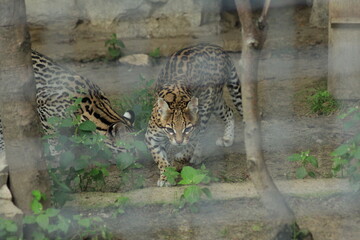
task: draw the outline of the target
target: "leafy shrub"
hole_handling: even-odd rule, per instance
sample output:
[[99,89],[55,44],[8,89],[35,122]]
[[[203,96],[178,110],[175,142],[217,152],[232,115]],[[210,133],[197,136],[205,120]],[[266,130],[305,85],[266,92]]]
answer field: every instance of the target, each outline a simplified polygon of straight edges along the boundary
[[177,179],[180,174],[181,179],[177,184],[184,185],[189,185],[184,190],[183,194],[180,197],[179,207],[184,209],[185,205],[189,206],[191,211],[195,212],[199,210],[196,205],[201,199],[203,195],[207,196],[209,198],[213,197],[209,189],[205,187],[200,187],[199,184],[209,184],[211,180],[216,180],[209,176],[209,172],[203,164],[200,169],[195,169],[189,166],[185,166],[179,175],[175,168],[171,167],[166,168],[165,173],[164,173],[168,180],[170,184],[175,185]]
[[105,47],[107,47],[108,53],[108,59],[111,60],[115,60],[119,59],[122,55],[122,53],[121,48],[125,48],[125,45],[122,40],[118,39],[116,33],[113,33],[110,38],[105,41]]
[[18,233],[18,227],[16,223],[14,221],[2,218],[0,218],[0,239],[9,240],[15,240],[19,239],[18,236],[17,231]]
[[88,239],[86,238],[97,239],[99,235],[104,239],[111,239],[111,235],[107,231],[102,219],[98,217],[85,217],[81,214],[77,214],[69,216],[62,214],[60,210],[55,208],[49,208],[44,211],[41,201],[47,197],[38,190],[32,191],[33,199],[31,207],[33,214],[25,216],[23,220],[24,226],[31,234],[31,239],[37,240],[58,239]]
[[308,150],[309,151],[302,152],[299,154],[294,154],[288,157],[288,160],[292,162],[296,162],[301,165],[301,166],[296,169],[296,178],[302,179],[308,176],[315,178],[316,176],[315,172],[312,171],[308,169],[309,165],[311,165],[316,168],[318,168],[318,161],[316,157],[310,155],[310,151]]
[[326,90],[318,90],[315,94],[309,97],[310,107],[312,112],[321,115],[328,115],[332,113],[337,110],[338,106],[337,102],[331,94]]
[[[54,134],[48,135],[43,138],[48,139],[56,139],[55,151],[61,154],[52,157],[49,150],[50,146],[47,142],[45,151],[51,167],[49,171],[53,181],[53,201],[61,207],[70,197],[70,193],[77,191],[99,191],[105,184],[105,179],[108,175],[109,159],[115,159],[123,181],[135,181],[134,175],[130,174],[132,169],[142,167],[135,161],[137,160],[133,154],[129,153],[124,153],[114,154],[107,146],[104,141],[106,137],[96,132],[96,125],[90,121],[81,122],[79,117],[74,117],[71,113],[77,110],[82,99],[76,99],[74,104],[68,109],[69,117],[65,118],[60,118],[56,117],[49,119],[50,124],[57,130]],[[126,143],[119,140],[118,144],[126,148],[130,151],[133,149],[140,152],[147,152],[145,144],[141,141],[128,139]],[[141,183],[137,183],[136,187],[140,187]],[[136,176],[137,179],[141,176]]]
[[353,136],[344,143],[335,149],[331,154],[334,158],[333,159],[333,165],[332,170],[334,175],[337,175],[340,171],[344,176],[344,172],[348,176],[351,183],[352,183],[356,190],[360,190],[360,112],[359,107],[354,107],[349,109],[347,113],[340,115],[341,119],[345,120],[344,129],[353,133]]

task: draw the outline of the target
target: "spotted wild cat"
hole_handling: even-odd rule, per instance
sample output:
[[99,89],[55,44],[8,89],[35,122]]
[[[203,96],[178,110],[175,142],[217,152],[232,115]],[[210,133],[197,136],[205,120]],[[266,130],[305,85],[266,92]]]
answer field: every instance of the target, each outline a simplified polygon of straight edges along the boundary
[[199,164],[202,160],[202,148],[201,144],[198,140],[203,134],[211,114],[217,115],[224,121],[225,125],[224,135],[216,140],[216,145],[227,147],[232,145],[234,140],[234,121],[233,112],[225,102],[223,95],[223,87],[226,85],[230,93],[233,103],[242,116],[242,105],[240,81],[237,74],[236,69],[229,55],[219,46],[207,44],[201,44],[180,50],[174,53],[162,69],[158,77],[155,89],[157,97],[148,126],[145,137],[146,143],[160,171],[160,177],[157,184],[160,187],[169,185],[164,174],[166,167],[170,166],[166,151],[169,143],[176,146],[185,146],[185,148],[175,156],[175,159],[180,161],[187,160],[194,164]]
[[[128,133],[133,131],[134,115],[132,111],[125,112],[123,117],[114,111],[109,100],[97,85],[85,78],[59,65],[49,58],[33,50],[31,55],[35,81],[36,85],[36,93],[37,109],[45,134],[51,134],[54,130],[53,126],[48,122],[49,118],[54,117],[64,118],[67,117],[67,110],[74,102],[76,98],[81,98],[80,107],[74,114],[80,116],[82,121],[86,120],[90,120],[95,123],[97,132],[107,136],[105,143],[115,152],[120,152],[127,151],[124,147],[118,146],[115,142],[120,139],[125,141],[128,136],[132,137]],[[4,148],[2,132],[1,119],[0,121],[0,153]],[[56,141],[49,141],[52,145],[56,144]],[[51,151],[55,154],[56,151]]]

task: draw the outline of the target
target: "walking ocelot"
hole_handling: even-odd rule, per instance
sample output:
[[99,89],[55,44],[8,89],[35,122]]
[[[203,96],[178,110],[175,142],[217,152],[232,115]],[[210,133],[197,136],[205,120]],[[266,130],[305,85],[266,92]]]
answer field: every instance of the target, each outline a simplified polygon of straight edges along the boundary
[[190,47],[177,51],[172,55],[159,74],[155,88],[157,98],[153,108],[151,117],[145,137],[146,143],[160,171],[160,177],[157,184],[160,187],[169,185],[164,174],[165,168],[170,166],[167,151],[169,144],[186,147],[175,155],[175,161],[181,161],[188,160],[194,164],[199,164],[202,160],[202,148],[201,144],[198,140],[202,136],[205,131],[208,120],[213,113],[218,116],[225,122],[225,128],[224,135],[216,140],[216,145],[227,147],[232,145],[234,140],[234,121],[233,112],[229,106],[225,103],[223,96],[223,86],[227,86],[233,102],[238,111],[242,116],[242,102],[240,81],[237,74],[236,69],[229,55],[219,46],[207,44],[201,44]]

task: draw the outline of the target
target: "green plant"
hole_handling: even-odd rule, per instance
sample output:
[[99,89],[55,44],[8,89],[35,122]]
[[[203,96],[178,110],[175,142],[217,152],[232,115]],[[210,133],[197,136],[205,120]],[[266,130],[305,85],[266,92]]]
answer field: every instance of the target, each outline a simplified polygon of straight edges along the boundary
[[140,80],[137,85],[135,90],[126,96],[119,99],[115,101],[115,105],[117,105],[121,110],[125,110],[132,109],[134,112],[136,117],[135,128],[140,131],[144,132],[147,126],[152,110],[154,102],[154,92],[152,87],[154,82],[154,79],[147,80],[144,76],[140,74]]
[[125,45],[122,40],[118,39],[116,33],[113,33],[110,38],[105,41],[105,47],[107,47],[108,53],[108,59],[111,60],[115,60],[121,57],[122,55],[122,53],[121,48],[125,48]]
[[121,214],[125,213],[125,207],[129,204],[129,200],[130,201],[128,197],[120,196],[122,197],[117,198],[117,199],[114,204],[116,208],[112,215],[113,217],[117,217],[120,213]]
[[[57,130],[53,134],[43,137],[46,139],[56,139],[55,150],[60,154],[56,156],[52,156],[49,151],[50,145],[46,143],[46,154],[51,166],[49,172],[53,182],[52,194],[54,203],[61,207],[66,201],[71,199],[69,194],[75,191],[99,191],[105,184],[105,178],[109,175],[108,170],[109,164],[104,164],[110,159],[115,159],[119,169],[124,181],[129,179],[128,174],[135,178],[130,169],[139,168],[142,166],[136,163],[136,159],[134,155],[130,153],[124,153],[114,154],[105,143],[106,137],[96,132],[96,125],[90,121],[86,121],[82,122],[79,117],[74,116],[72,113],[78,109],[81,99],[79,98],[74,100],[74,104],[67,110],[69,114],[67,118],[54,117],[49,119],[49,123]],[[142,152],[147,152],[145,144],[141,141],[135,140],[133,141],[129,139],[127,142],[120,141],[115,144],[126,148],[131,152],[135,151]],[[141,187],[140,180],[137,180],[135,187]],[[137,179],[141,179],[137,175]]]
[[197,184],[209,184],[212,179],[209,175],[209,171],[205,167],[203,164],[200,169],[195,169],[189,166],[185,166],[182,170],[180,174],[174,169],[176,168],[170,167],[166,168],[165,173],[164,173],[168,180],[170,184],[175,184],[178,177],[181,176],[181,180],[177,184],[183,185],[187,185],[183,193],[180,197],[179,207],[182,208],[186,205],[188,205],[191,211],[196,212],[198,209],[196,205],[201,199],[203,195],[207,196],[208,198],[212,198],[212,195],[209,189],[205,187],[201,187]]
[[308,166],[311,165],[316,168],[318,167],[318,161],[316,157],[310,155],[310,151],[308,150],[309,151],[302,152],[299,154],[294,154],[288,157],[288,160],[292,162],[296,162],[300,164],[301,166],[296,169],[296,177],[300,179],[302,179],[308,176],[315,178],[316,176],[315,172],[308,170]]
[[352,137],[345,142],[334,150],[331,154],[334,158],[332,159],[333,163],[332,170],[334,175],[337,175],[340,171],[344,176],[344,172],[348,176],[350,181],[353,185],[356,190],[360,190],[360,127],[360,112],[359,107],[352,107],[345,113],[339,116],[340,119],[345,120],[344,127],[345,131],[351,131]]
[[55,208],[49,208],[44,210],[41,201],[47,197],[38,190],[32,191],[33,199],[31,207],[33,214],[25,216],[23,220],[24,227],[30,230],[32,239],[36,240],[57,239],[82,239],[90,237],[95,240],[99,236],[108,239],[112,238],[102,223],[104,221],[98,217],[85,217],[80,214],[73,215],[69,217],[62,214],[60,210]]
[[17,225],[14,221],[2,218],[0,218],[0,239],[9,240],[15,240],[19,239],[18,235],[17,234],[18,230],[18,226]]
[[148,55],[153,58],[160,58],[161,57],[160,52],[160,48],[158,48],[160,47],[156,48],[149,53]]
[[328,115],[332,113],[337,110],[338,106],[337,102],[331,94],[326,90],[318,90],[315,94],[309,97],[308,100],[310,104],[311,111],[314,113],[321,115]]

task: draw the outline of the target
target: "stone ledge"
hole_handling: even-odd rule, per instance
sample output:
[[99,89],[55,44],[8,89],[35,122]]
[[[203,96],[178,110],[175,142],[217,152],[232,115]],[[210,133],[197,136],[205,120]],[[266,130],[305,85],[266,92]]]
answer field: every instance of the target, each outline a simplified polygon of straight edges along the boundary
[[[144,205],[162,203],[174,203],[181,195],[185,187],[183,186],[178,186],[176,187],[165,188],[151,187],[132,191],[125,193],[111,193],[91,192],[74,194],[74,200],[66,204],[65,206],[85,208],[104,207],[113,205],[117,198],[121,196],[129,197],[131,204],[137,204]],[[347,179],[331,179],[312,179],[290,180],[284,180],[275,182],[282,194],[296,196],[311,196],[328,195],[338,193],[344,193],[353,191]],[[212,192],[213,200],[229,200],[243,198],[255,198],[259,196],[251,182],[246,182],[244,183],[218,183],[207,186],[210,190]]]

